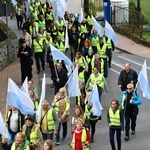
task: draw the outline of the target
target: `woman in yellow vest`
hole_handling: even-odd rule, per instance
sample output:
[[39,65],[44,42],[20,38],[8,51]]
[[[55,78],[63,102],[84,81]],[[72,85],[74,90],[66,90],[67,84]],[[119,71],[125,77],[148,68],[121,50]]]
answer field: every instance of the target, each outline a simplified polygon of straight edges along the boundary
[[40,150],[40,144],[42,140],[42,137],[41,132],[39,128],[36,124],[35,121],[35,117],[32,115],[28,115],[26,119],[26,123],[23,125],[22,132],[26,135],[27,139],[30,143],[29,144],[30,149],[32,150],[34,147],[34,150]]
[[37,111],[38,110],[39,102],[38,95],[33,91],[35,90],[31,89],[29,91],[29,96],[32,100],[34,104],[34,111]]
[[72,148],[74,150],[90,150],[90,146],[89,145],[91,142],[91,137],[89,131],[84,127],[83,126],[84,123],[82,119],[78,118],[80,119],[77,119],[75,124],[76,124],[74,129],[72,131],[72,135],[73,133],[72,137],[72,141],[70,145],[69,144],[70,148]]
[[124,129],[124,121],[123,116],[121,110],[121,108],[119,106],[119,101],[116,99],[115,99],[111,101],[111,105],[109,109],[108,110],[107,118],[109,127],[109,138],[112,150],[116,150],[115,144],[115,140],[114,137],[116,131],[116,137],[118,150],[121,150],[121,133],[123,133]]
[[61,125],[63,126],[63,130],[62,141],[66,141],[67,137],[67,123],[69,119],[70,103],[69,99],[66,93],[66,89],[63,87],[64,88],[60,88],[58,92],[54,98],[53,103],[52,101],[52,106],[58,116],[60,124],[59,122],[58,134],[57,132],[56,137],[56,145],[59,145],[60,143],[60,133]]
[[75,124],[77,120],[78,118],[79,120],[79,118],[83,120],[84,126],[83,124],[84,127],[89,129],[90,128],[90,124],[87,116],[86,113],[85,114],[81,106],[77,105],[75,108],[73,116],[72,114],[71,127],[72,131],[75,127]]

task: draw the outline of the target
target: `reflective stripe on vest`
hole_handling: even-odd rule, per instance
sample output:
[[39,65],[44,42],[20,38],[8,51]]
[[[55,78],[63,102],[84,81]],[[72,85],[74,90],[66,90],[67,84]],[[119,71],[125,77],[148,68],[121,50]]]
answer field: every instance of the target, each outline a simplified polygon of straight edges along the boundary
[[[33,45],[34,45],[34,53],[37,53],[37,52],[43,52],[43,49],[42,49],[43,48],[43,40],[40,39],[39,44],[38,43],[36,39],[33,40]],[[39,45],[39,44],[41,44]],[[40,45],[42,45],[40,46]],[[42,46],[42,48],[41,47]]]
[[56,44],[55,44],[58,49],[63,53],[65,53],[65,46],[61,40],[60,45],[59,45],[57,41]]
[[116,111],[114,115],[114,113],[112,109],[113,108],[109,108],[109,114],[111,125],[116,126],[121,126],[120,117],[120,111],[118,108]]
[[104,86],[103,75],[99,73],[98,77],[95,77],[94,73],[92,73],[90,77],[90,80],[89,87],[93,87],[95,82],[96,82],[96,85],[97,83],[99,87],[103,87]]
[[100,55],[101,58],[107,58],[106,52],[107,44],[104,43],[102,48],[101,48],[99,43],[97,46],[97,50]]

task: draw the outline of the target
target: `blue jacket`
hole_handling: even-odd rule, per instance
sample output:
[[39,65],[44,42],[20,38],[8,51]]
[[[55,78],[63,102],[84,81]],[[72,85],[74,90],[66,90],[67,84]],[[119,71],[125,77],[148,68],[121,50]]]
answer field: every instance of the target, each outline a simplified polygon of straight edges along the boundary
[[[132,94],[132,101],[133,99],[132,105],[133,111],[133,115],[136,115],[134,116],[138,115],[138,105],[142,104],[141,96],[140,95],[137,91],[133,91]],[[123,91],[120,96],[119,102],[122,109],[123,115],[124,116],[125,116],[127,103],[127,93],[128,95],[127,91]]]

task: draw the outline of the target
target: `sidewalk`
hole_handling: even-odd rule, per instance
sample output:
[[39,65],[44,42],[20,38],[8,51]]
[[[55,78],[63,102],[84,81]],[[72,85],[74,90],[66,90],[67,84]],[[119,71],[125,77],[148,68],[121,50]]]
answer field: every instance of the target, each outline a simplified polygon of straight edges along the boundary
[[[21,86],[21,75],[20,66],[20,62],[18,58],[16,58],[16,60],[9,65],[5,67],[1,72],[0,70],[0,94],[1,92],[0,101],[0,109],[2,113],[3,117],[5,113],[5,110],[7,94],[8,78],[10,78],[19,86]],[[116,33],[117,39],[118,37],[119,45],[115,47],[119,50],[120,50],[134,54],[140,56],[147,58],[150,58],[150,48],[136,43],[129,39],[128,38]],[[17,30],[16,20],[10,20],[9,18],[9,27],[16,33],[17,37],[20,37],[23,31]],[[34,64],[33,67],[33,80],[35,87],[39,88],[38,87],[38,76],[36,73],[36,69]],[[1,19],[4,20],[5,20],[5,18]]]

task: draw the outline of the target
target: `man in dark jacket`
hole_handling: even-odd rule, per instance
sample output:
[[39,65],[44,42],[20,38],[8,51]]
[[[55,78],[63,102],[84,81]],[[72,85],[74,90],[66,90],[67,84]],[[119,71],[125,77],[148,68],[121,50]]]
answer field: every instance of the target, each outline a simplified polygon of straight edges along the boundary
[[125,69],[121,71],[118,79],[118,85],[119,89],[122,89],[120,90],[125,91],[127,88],[127,84],[132,83],[134,84],[134,89],[137,82],[138,75],[136,71],[132,69],[131,70],[131,65],[128,63],[125,64]]
[[56,66],[56,69],[53,69],[52,76],[51,77],[53,81],[55,88],[54,94],[56,95],[56,94],[62,86],[63,87],[64,87],[68,79],[67,72],[66,70],[62,68],[62,63],[58,62]]

